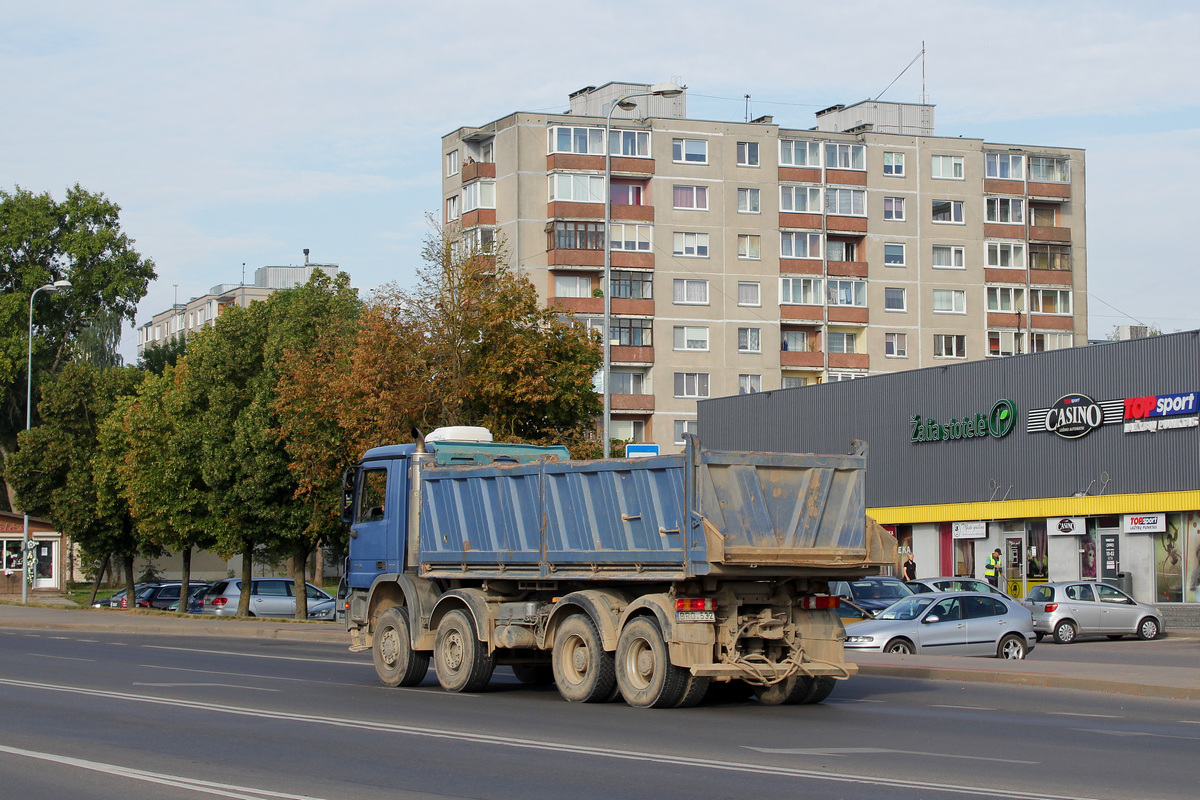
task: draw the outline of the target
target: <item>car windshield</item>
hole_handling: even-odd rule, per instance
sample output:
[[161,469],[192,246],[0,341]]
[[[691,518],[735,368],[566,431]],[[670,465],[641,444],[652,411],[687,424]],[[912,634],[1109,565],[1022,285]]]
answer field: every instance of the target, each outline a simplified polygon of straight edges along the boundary
[[856,581],[851,584],[855,599],[899,599],[913,594],[912,590],[901,582],[897,581]]
[[897,601],[879,613],[875,618],[887,620],[911,620],[920,615],[922,611],[932,603],[935,598],[925,595],[914,595]]

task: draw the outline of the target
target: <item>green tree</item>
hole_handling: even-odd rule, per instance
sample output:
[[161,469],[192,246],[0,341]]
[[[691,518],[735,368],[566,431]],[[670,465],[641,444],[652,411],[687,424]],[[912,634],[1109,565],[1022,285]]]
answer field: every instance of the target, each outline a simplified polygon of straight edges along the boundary
[[187,353],[187,336],[178,336],[165,339],[160,342],[153,342],[146,344],[137,364],[138,368],[160,375],[164,373],[167,367],[176,365],[181,357]]
[[[18,187],[11,193],[0,191],[0,458],[6,463],[14,451],[18,433],[25,428],[26,373],[30,295],[38,286],[68,278],[73,286],[65,293],[38,296],[34,304],[33,368],[36,383],[50,378],[81,349],[84,356],[113,363],[104,353],[111,348],[112,320],[134,319],[137,303],[155,276],[153,262],[133,250],[133,242],[120,228],[119,207],[100,193],[90,193],[76,184],[59,203],[48,193],[36,194]],[[9,488],[10,508],[14,499]]]

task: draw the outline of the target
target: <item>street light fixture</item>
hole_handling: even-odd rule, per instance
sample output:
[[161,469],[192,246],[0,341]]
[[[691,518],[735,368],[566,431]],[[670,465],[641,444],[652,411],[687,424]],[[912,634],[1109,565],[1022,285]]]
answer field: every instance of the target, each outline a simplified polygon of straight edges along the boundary
[[636,108],[636,103],[631,102],[632,98],[653,96],[671,98],[681,95],[685,88],[673,83],[659,83],[650,87],[648,91],[629,94],[620,97],[610,105],[606,116],[605,139],[605,184],[603,289],[604,309],[602,334],[603,338],[603,419],[602,424],[603,458],[611,457],[611,388],[610,384],[611,362],[611,163],[611,121],[613,111],[618,108],[624,111],[630,111]]
[[[31,426],[32,392],[32,372],[33,302],[37,294],[42,291],[55,292],[72,287],[71,281],[63,279],[39,287],[31,293],[29,304],[28,348],[27,359],[27,389],[26,432]],[[23,529],[22,572],[21,580],[22,588],[22,604],[27,603],[32,553],[30,548],[29,513],[23,509],[24,521]]]

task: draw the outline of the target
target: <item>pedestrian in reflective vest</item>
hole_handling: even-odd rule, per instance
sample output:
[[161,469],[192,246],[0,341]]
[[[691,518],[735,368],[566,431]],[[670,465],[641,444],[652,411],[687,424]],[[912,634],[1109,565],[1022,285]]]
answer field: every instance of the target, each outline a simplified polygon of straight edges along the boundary
[[1001,550],[996,548],[986,564],[985,571],[985,579],[994,587],[998,587],[1002,569]]

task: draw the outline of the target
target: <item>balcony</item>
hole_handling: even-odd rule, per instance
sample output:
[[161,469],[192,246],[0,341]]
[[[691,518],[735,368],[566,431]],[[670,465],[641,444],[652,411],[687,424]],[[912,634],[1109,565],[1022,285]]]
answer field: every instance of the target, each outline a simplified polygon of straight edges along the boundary
[[598,315],[603,313],[603,298],[592,297],[586,298],[562,297],[554,297],[549,301],[553,307],[578,314]]
[[[615,175],[655,175],[655,162],[653,158],[641,158],[617,156],[611,156],[610,161],[611,172]],[[603,169],[603,163],[600,168]]]
[[830,184],[856,186],[867,186],[867,171],[851,170],[827,169],[825,177],[825,183]]
[[610,345],[610,359],[613,364],[634,365],[654,365],[654,352],[653,347],[641,346],[632,346]]
[[778,169],[778,181],[783,182],[818,183],[822,182],[821,171],[819,167],[800,167],[780,166]]
[[984,222],[984,236],[989,238],[1010,239],[1024,239],[1026,236],[1026,230],[1024,224],[1009,224]]
[[780,307],[780,318],[784,321],[792,320],[813,321],[822,321],[824,318],[824,307],[819,305],[800,305],[782,304]]
[[558,218],[589,219],[604,220],[604,205],[600,203],[589,203],[569,201],[550,201],[547,207],[547,217],[551,219]]
[[833,232],[862,233],[866,233],[868,221],[866,217],[848,217],[842,216],[830,215],[826,217],[826,230]]
[[549,267],[593,267],[599,269],[603,268],[604,250],[588,249],[573,249],[562,248],[547,250],[548,262]]
[[868,263],[864,262],[833,261],[829,261],[827,265],[828,274],[831,276],[846,277],[858,277],[863,278],[867,277],[868,271]]
[[781,211],[779,215],[779,224],[781,228],[792,228],[814,230],[822,230],[822,215],[815,213],[787,212]]
[[1029,274],[1029,279],[1031,284],[1061,287],[1070,287],[1074,285],[1073,274],[1070,270],[1052,270],[1030,269]]
[[984,183],[984,192],[990,194],[1015,195],[1025,195],[1025,185],[1023,181],[1019,180],[1013,180],[989,178],[985,178]]
[[1044,200],[1055,202],[1064,202],[1071,200],[1071,184],[1067,182],[1056,182],[1052,183],[1031,181],[1026,188],[1030,199]]
[[856,353],[829,353],[829,369],[859,369],[864,370],[869,369],[869,355]]
[[1075,318],[1071,315],[1055,315],[1033,314],[1031,324],[1033,328],[1046,330],[1069,331],[1073,331],[1075,326]]
[[987,314],[987,326],[990,328],[1011,328],[1015,329],[1022,327],[1022,314],[1019,312],[993,312],[989,311]]
[[780,367],[789,368],[823,369],[824,365],[824,353],[820,351],[780,351]]
[[985,282],[990,283],[1015,284],[1024,284],[1026,280],[1026,271],[1023,269],[1016,269],[985,267]]
[[840,306],[831,306],[828,310],[828,319],[831,324],[835,323],[857,325],[865,325],[869,324],[869,312],[867,308]]
[[1071,243],[1071,229],[1062,227],[1036,226],[1030,226],[1029,231],[1029,241],[1034,242],[1061,243]]
[[641,299],[613,297],[611,301],[611,311],[613,315],[630,316],[639,316],[648,317],[654,315],[654,299]]
[[651,412],[655,410],[654,396],[650,394],[611,394],[611,409],[615,412],[627,411],[646,412]]
[[654,222],[654,206],[650,205],[642,205],[613,204],[611,208],[612,220],[618,221]]
[[469,161],[461,166],[461,179],[463,183],[482,178],[489,178],[494,179],[496,176],[496,167],[495,163],[487,163],[481,162]]
[[810,259],[801,259],[779,258],[779,265],[780,272],[786,274],[798,274],[821,275],[823,271],[822,266],[822,261]]
[[[554,153],[547,156],[547,170],[591,171],[602,172],[605,168],[605,160],[603,155],[585,155],[566,153]],[[655,161],[651,158],[639,158],[619,156],[613,156],[610,160],[611,171],[615,175],[637,175],[646,176],[655,174]]]
[[461,219],[461,227],[465,229],[483,225],[492,226],[496,225],[496,209],[491,209],[482,208],[471,211],[463,212]]

